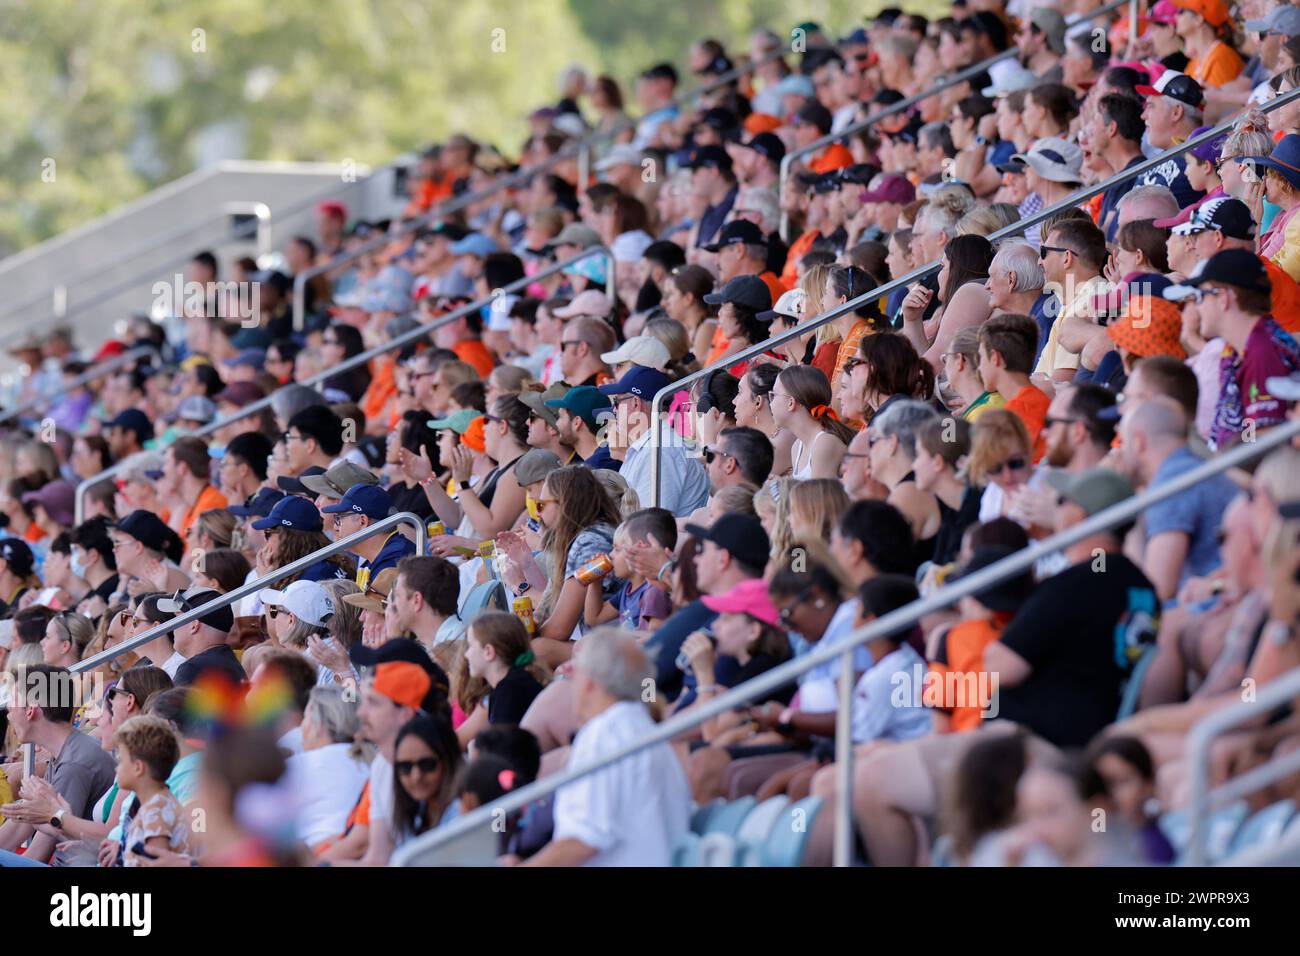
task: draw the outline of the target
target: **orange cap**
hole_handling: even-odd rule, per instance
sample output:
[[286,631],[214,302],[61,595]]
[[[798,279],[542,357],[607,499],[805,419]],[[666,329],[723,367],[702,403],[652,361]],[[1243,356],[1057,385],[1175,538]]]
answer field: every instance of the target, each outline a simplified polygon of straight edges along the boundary
[[461,439],[462,444],[481,453],[485,453],[486,448],[484,431],[486,420],[482,415],[471,421]]
[[382,663],[376,667],[372,686],[374,690],[398,704],[419,710],[432,685],[431,677],[423,668],[414,663],[403,661]]
[[1189,10],[1202,16],[1211,26],[1218,28],[1227,22],[1230,16],[1229,5],[1223,0],[1171,0],[1176,7]]
[[1123,315],[1107,326],[1107,333],[1115,344],[1140,357],[1167,355],[1183,361],[1188,357],[1180,340],[1182,323],[1180,308],[1173,303],[1158,296],[1129,296]]
[[770,114],[755,112],[749,115],[743,122],[743,127],[751,136],[763,132],[773,132],[782,125],[780,118]]

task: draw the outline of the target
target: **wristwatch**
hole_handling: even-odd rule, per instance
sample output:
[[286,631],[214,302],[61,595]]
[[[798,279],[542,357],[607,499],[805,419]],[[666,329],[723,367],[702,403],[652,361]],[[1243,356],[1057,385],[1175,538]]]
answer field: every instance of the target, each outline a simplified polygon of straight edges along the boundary
[[60,809],[49,821],[49,825],[57,829],[62,829],[62,819],[67,812],[66,810]]
[[521,597],[531,588],[530,584],[526,581],[522,581],[515,590],[516,596]]

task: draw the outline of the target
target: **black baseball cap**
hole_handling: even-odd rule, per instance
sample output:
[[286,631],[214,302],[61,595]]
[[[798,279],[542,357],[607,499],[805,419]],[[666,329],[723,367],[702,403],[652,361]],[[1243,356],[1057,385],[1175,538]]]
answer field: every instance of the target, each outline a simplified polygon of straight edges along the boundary
[[825,194],[836,191],[839,187],[839,179],[836,171],[824,173],[802,173],[798,175],[799,181],[814,192],[820,194]]
[[745,275],[732,278],[717,292],[705,294],[704,300],[707,304],[718,305],[734,303],[746,306],[756,312],[768,311],[772,306],[771,293],[767,285],[756,275]]
[[817,127],[822,136],[829,133],[833,124],[833,117],[830,111],[817,100],[808,100],[797,110],[796,115],[799,120]]
[[1219,252],[1206,261],[1199,273],[1187,279],[1184,284],[1196,287],[1208,282],[1217,282],[1248,290],[1271,293],[1272,285],[1263,262],[1254,252],[1246,249],[1228,249]]
[[398,662],[412,663],[422,668],[432,679],[432,689],[444,697],[449,693],[450,682],[445,670],[434,661],[418,641],[405,637],[391,639],[376,648],[368,647],[358,640],[349,649],[349,658],[356,667],[376,667],[383,663]]
[[756,224],[747,220],[734,220],[725,224],[720,231],[717,240],[713,243],[702,246],[705,251],[716,253],[724,246],[735,244],[760,245],[767,246],[767,238]]
[[773,162],[779,162],[784,158],[786,151],[785,144],[772,132],[760,132],[745,142],[737,144],[746,148],[754,150]]
[[733,514],[724,515],[714,522],[712,526],[706,527],[690,523],[686,524],[686,531],[697,538],[711,542],[730,553],[735,559],[752,568],[763,569],[770,558],[771,545],[770,540],[760,520],[755,515]]
[[[221,593],[213,589],[192,588],[188,591],[158,600],[158,609],[167,613],[181,614],[202,606],[220,597]],[[228,634],[234,628],[234,614],[230,603],[209,612],[198,619],[202,624]]]
[[879,172],[877,168],[869,164],[854,164],[840,169],[835,173],[837,182],[840,186],[851,184],[865,187],[869,185],[871,181]]
[[709,145],[697,148],[691,154],[684,167],[690,169],[694,169],[710,167],[729,172],[733,169],[733,163],[729,154],[720,146]]
[[707,126],[725,135],[733,132],[737,129],[739,122],[735,113],[724,107],[715,107],[707,110],[702,114],[699,121],[700,125]]
[[138,541],[150,550],[166,553],[170,545],[180,540],[174,531],[166,525],[158,515],[144,510],[135,510],[112,526],[124,534]]
[[150,440],[154,437],[153,425],[143,411],[133,408],[121,411],[118,415],[104,423],[104,428],[121,428],[135,432],[141,444]]

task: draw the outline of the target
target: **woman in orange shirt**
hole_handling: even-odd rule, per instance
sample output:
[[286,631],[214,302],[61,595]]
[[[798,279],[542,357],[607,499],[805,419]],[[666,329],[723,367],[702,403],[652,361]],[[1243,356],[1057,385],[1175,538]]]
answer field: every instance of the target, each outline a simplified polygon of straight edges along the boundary
[[1176,31],[1184,40],[1184,51],[1189,59],[1185,72],[1204,87],[1219,88],[1237,78],[1243,70],[1243,62],[1234,49],[1219,36],[1230,19],[1229,9],[1225,0],[1172,0],[1179,10],[1175,23]]

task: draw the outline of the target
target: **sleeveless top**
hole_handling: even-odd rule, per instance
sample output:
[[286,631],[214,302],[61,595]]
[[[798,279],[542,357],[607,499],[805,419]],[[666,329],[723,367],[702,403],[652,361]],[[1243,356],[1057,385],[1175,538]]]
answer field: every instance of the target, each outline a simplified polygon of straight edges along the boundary
[[[913,552],[913,562],[914,570],[926,562],[932,560],[934,555],[939,533],[937,532],[929,538],[915,541]],[[908,472],[900,483],[907,482],[915,482],[915,472]],[[942,521],[942,505],[940,501],[941,515]]]
[[808,480],[812,478],[812,465],[813,453],[816,443],[820,438],[829,434],[823,429],[814,438],[809,448],[808,460],[803,467],[796,467],[797,463],[802,455],[804,447],[801,440],[796,439],[791,448],[792,467],[791,478],[798,480]]

